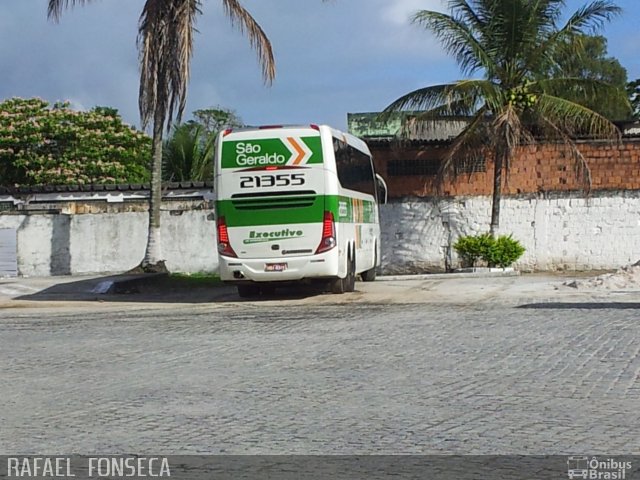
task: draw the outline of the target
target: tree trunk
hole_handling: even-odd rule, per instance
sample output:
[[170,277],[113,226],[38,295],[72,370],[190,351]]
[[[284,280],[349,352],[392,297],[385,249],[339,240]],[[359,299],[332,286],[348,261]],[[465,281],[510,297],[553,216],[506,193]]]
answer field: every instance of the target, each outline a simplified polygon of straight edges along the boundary
[[162,197],[162,147],[164,120],[162,113],[157,109],[154,117],[152,147],[151,186],[149,201],[149,223],[147,244],[144,258],[141,264],[142,269],[146,272],[165,272],[167,271],[162,254],[161,245],[160,212]]
[[490,233],[494,238],[499,228],[500,207],[501,197],[502,177],[504,162],[504,153],[500,151],[496,151],[494,158],[494,176],[492,200],[492,208],[490,229]]

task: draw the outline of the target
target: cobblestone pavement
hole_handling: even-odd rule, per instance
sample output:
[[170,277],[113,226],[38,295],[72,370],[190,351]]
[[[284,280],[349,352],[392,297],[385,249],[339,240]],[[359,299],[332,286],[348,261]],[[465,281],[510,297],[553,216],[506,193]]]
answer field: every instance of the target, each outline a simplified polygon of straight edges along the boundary
[[401,304],[331,303],[324,294],[316,303],[285,301],[203,304],[140,308],[128,305],[106,311],[82,309],[65,311],[6,309],[0,311],[0,453],[104,453],[367,454],[398,453],[525,454],[640,453],[640,328],[638,295],[618,296],[615,301],[509,299],[481,297],[461,303],[405,303]]

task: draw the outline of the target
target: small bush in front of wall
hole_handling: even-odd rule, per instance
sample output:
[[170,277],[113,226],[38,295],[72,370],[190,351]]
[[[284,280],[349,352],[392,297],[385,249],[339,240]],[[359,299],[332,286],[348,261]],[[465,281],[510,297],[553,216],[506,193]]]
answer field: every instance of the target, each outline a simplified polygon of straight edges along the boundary
[[524,253],[525,249],[518,240],[513,239],[511,235],[506,236],[501,236],[495,239],[485,259],[489,266],[496,266],[504,268],[508,267],[520,258]]
[[453,247],[461,258],[463,262],[463,266],[474,267],[479,259],[486,259],[494,241],[490,234],[486,233],[480,235],[459,237]]
[[524,254],[525,249],[518,240],[514,239],[511,235],[494,238],[490,234],[486,233],[481,235],[460,237],[453,246],[457,253],[462,259],[464,266],[474,267],[479,259],[483,260],[489,267],[493,267],[497,266],[503,268],[509,267]]

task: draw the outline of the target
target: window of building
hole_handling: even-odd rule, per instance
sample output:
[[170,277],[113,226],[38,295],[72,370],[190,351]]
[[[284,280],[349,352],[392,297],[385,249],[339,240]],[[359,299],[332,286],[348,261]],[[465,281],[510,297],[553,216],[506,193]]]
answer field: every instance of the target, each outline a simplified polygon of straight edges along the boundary
[[486,161],[484,157],[477,157],[479,158],[465,159],[459,160],[455,162],[455,167],[456,175],[465,174],[469,174],[482,172],[486,172]]
[[420,159],[402,160],[391,160],[387,166],[387,172],[389,176],[434,176],[438,174],[441,165],[441,161],[437,159],[421,158]]
[[[438,176],[443,160],[431,158],[420,158],[414,159],[392,160],[388,162],[387,169],[388,176]],[[479,158],[459,160],[454,163],[454,166],[456,175],[463,174],[468,174],[486,171],[486,162],[484,157]]]

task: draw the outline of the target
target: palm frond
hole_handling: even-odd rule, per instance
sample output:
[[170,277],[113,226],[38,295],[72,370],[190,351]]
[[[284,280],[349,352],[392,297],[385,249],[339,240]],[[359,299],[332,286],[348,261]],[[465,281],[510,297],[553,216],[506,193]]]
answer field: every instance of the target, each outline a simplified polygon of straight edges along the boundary
[[613,123],[603,116],[584,106],[567,99],[547,94],[541,94],[538,99],[532,114],[544,119],[547,125],[553,125],[552,131],[562,132],[562,138],[568,137],[574,138],[582,136],[607,140],[619,141],[621,137],[621,132]]
[[548,118],[543,115],[540,122],[546,127],[546,130],[554,133],[561,142],[557,145],[561,150],[568,151],[574,165],[574,172],[576,177],[581,183],[585,191],[589,193],[592,183],[592,177],[590,168],[585,158],[578,148],[573,138],[554,123],[553,120]]
[[169,125],[174,118],[179,121],[183,113],[186,104],[187,88],[190,76],[190,64],[193,52],[193,37],[196,19],[200,12],[200,0],[176,0],[169,2],[165,0],[147,0],[143,9],[139,23],[138,46],[140,54],[140,80],[139,107],[143,126],[146,127],[151,121]]
[[477,112],[480,99],[476,102],[473,103],[473,108],[469,108],[469,101],[466,99],[462,99],[457,101],[452,101],[433,108],[429,110],[417,112],[415,116],[416,120],[421,121],[435,120],[445,118],[456,118],[467,117],[475,115]]
[[427,112],[437,109],[443,115],[473,115],[478,109],[482,102],[489,104],[498,101],[499,89],[488,80],[462,80],[454,83],[438,85],[422,88],[409,93],[399,98],[387,107],[383,112],[390,112],[408,110],[414,111],[418,110]]
[[168,181],[205,181],[213,178],[213,164],[215,135],[208,134],[202,125],[192,122],[175,126],[171,138],[165,141],[163,151],[163,178]]
[[479,3],[487,3],[492,14],[492,19],[483,33],[482,42],[501,67],[495,71],[486,71],[488,77],[497,79],[507,88],[512,88],[525,81],[529,71],[536,69],[536,65],[550,62],[550,51],[538,48],[539,44],[556,30],[556,22],[560,15],[561,0],[488,0]]
[[442,163],[438,175],[438,182],[439,188],[447,178],[455,178],[457,175],[456,165],[462,162],[469,162],[473,163],[483,160],[487,149],[487,118],[488,108],[480,108],[476,115],[469,123],[462,133],[456,137]]
[[275,77],[275,61],[271,44],[263,30],[247,10],[242,6],[238,0],[223,0],[224,8],[233,25],[237,25],[242,33],[247,33],[252,47],[256,50],[259,62],[262,68],[263,80],[270,85]]
[[594,0],[594,1],[578,9],[568,20],[564,26],[558,31],[561,35],[569,33],[574,34],[583,33],[587,31],[594,33],[599,30],[607,23],[622,12],[622,9],[609,0]]
[[442,85],[436,85],[419,89],[408,93],[397,99],[384,109],[384,112],[395,112],[409,110],[409,111],[422,110],[429,110],[440,106],[447,103],[447,99],[450,91],[454,88],[455,84],[446,84]]
[[48,2],[47,17],[51,20],[57,22],[60,20],[62,13],[65,9],[74,7],[76,5],[83,5],[92,1],[93,0],[49,0]]
[[147,0],[139,20],[139,28],[137,42],[139,52],[140,74],[139,97],[139,107],[143,129],[150,123],[156,110],[164,110],[163,98],[167,88],[164,84],[160,84],[160,69],[156,64],[163,59],[163,53],[165,49],[166,23],[162,17],[166,15],[163,10],[165,3],[161,0]]
[[449,9],[454,12],[459,21],[469,26],[471,30],[477,32],[481,31],[485,28],[487,23],[491,18],[491,13],[487,11],[483,4],[476,3],[475,9],[471,6],[467,0],[450,0],[448,4]]
[[491,55],[485,50],[484,46],[474,34],[473,30],[461,19],[438,12],[424,10],[416,13],[413,18],[413,22],[419,24],[432,32],[440,42],[445,50],[455,58],[464,74],[471,74],[481,69],[492,70],[498,68]]
[[534,136],[523,124],[521,115],[515,107],[509,104],[503,108],[493,120],[493,124],[491,129],[492,135],[491,141],[494,146],[494,151],[502,151],[506,153],[503,158],[505,162],[504,167],[507,174],[510,170],[510,164],[513,154],[520,145],[534,142]]

